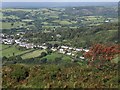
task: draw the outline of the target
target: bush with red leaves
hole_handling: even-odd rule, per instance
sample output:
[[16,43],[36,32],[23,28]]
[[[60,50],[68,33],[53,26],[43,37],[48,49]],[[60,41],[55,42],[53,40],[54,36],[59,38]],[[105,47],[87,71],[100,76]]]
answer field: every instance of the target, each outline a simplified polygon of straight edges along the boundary
[[113,59],[115,55],[120,54],[120,45],[115,45],[117,44],[112,45],[114,44],[110,45],[97,44],[93,45],[90,49],[89,52],[84,53],[84,57],[88,59],[88,63],[91,64],[91,62],[93,62],[97,60],[100,60],[98,61],[102,62],[102,65],[105,61],[109,61]]

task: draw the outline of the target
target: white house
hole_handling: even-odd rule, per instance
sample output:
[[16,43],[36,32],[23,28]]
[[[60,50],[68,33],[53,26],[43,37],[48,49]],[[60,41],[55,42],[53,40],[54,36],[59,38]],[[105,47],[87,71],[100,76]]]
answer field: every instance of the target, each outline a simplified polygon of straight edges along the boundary
[[108,20],[104,21],[107,23],[110,21]]
[[64,49],[59,49],[59,52],[65,54],[66,50],[65,52]]
[[24,42],[20,43],[19,42],[19,46],[24,47],[26,47],[26,43]]
[[85,58],[81,56],[80,59],[85,59]]
[[71,50],[74,48],[70,47],[68,48]]
[[51,48],[52,51],[57,51],[57,49],[55,48]]
[[4,44],[12,45],[11,44],[13,43],[9,42],[4,42]]
[[86,49],[83,49],[83,51],[88,52],[90,50]]
[[4,37],[5,35],[2,33],[0,33],[0,37]]
[[67,46],[61,46],[61,48],[66,49],[70,48]]
[[67,55],[71,55],[73,53],[66,53]]
[[63,52],[65,50],[63,49],[59,49],[60,52]]
[[27,49],[34,48],[34,45],[32,44],[26,44],[26,46],[25,46]]
[[78,49],[77,47],[76,51],[82,51],[82,49]]
[[20,34],[21,33],[17,33],[18,37]]
[[18,44],[22,43],[18,40],[15,40],[16,45],[17,44]]
[[47,49],[47,46],[39,46],[40,48]]
[[15,39],[2,39],[2,42],[5,44],[13,44],[14,40]]
[[61,36],[62,35],[58,34],[55,36],[60,38]]
[[75,56],[75,54],[72,54],[72,56]]

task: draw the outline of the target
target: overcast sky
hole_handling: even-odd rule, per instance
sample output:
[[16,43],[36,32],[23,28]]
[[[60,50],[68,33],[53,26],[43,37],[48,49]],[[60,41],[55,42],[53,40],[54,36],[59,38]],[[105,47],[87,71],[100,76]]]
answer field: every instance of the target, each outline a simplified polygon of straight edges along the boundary
[[119,0],[0,0],[0,1],[5,2],[119,2]]

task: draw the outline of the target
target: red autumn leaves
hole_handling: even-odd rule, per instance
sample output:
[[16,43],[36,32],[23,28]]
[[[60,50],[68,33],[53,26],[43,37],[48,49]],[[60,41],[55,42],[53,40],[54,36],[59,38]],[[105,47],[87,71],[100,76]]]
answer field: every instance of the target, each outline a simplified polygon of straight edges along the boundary
[[89,52],[87,52],[84,54],[85,58],[89,59],[91,61],[98,60],[102,61],[101,60],[103,61],[108,60],[112,60],[113,59],[115,55],[120,54],[120,45],[115,45],[117,44],[112,45],[114,44],[110,45],[96,44],[94,45],[90,48]]

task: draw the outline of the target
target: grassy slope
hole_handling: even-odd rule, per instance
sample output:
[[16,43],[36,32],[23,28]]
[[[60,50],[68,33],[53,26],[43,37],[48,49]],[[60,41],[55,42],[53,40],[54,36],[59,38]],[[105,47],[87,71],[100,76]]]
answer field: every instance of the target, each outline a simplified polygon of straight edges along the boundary
[[13,56],[13,52],[15,55],[19,55],[26,52],[30,51],[31,50],[27,50],[23,51],[19,50],[14,46],[11,47],[4,50],[2,50],[2,56],[4,56],[8,57]]
[[46,56],[43,58],[47,58],[49,60],[53,61],[57,58],[61,58],[65,61],[71,61],[71,58],[68,56],[61,54],[57,53],[53,53],[51,54]]
[[[94,87],[101,88],[117,88],[118,86],[118,82],[117,69],[114,68],[117,68],[111,65],[109,66],[111,67],[106,67],[105,69],[101,69],[101,70],[94,68],[96,67],[85,66],[87,65],[82,66],[71,64],[73,65],[66,66],[48,65],[35,65],[31,66],[21,65],[15,64],[17,65],[4,66],[3,69],[3,87],[9,87],[13,88],[14,87],[31,88],[51,88],[49,87],[56,88],[66,88],[64,87],[73,88],[96,88]],[[11,74],[12,72],[12,74],[17,72],[18,69],[19,71],[21,67],[26,68],[30,70],[29,72],[29,76],[22,80],[18,82],[17,82]],[[19,77],[19,74],[18,75]]]
[[33,52],[33,49],[25,50],[24,51],[20,50],[16,47],[13,45],[14,46],[0,44],[0,48],[2,45],[2,50],[0,50],[0,54],[1,52],[3,57],[4,56],[8,57],[13,56],[13,52],[15,55],[19,55],[23,54],[21,57],[24,59],[38,57],[41,53],[42,52],[45,50],[34,50]]
[[18,48],[13,45],[14,46],[0,44],[2,46],[2,50],[0,51],[2,54],[2,56],[4,56],[8,57],[13,56],[13,52],[15,55],[18,55],[28,52],[32,51],[30,50],[26,50],[22,51],[24,50],[19,50]]
[[0,48],[1,46],[0,51],[9,47],[11,45],[6,45],[0,44]]

